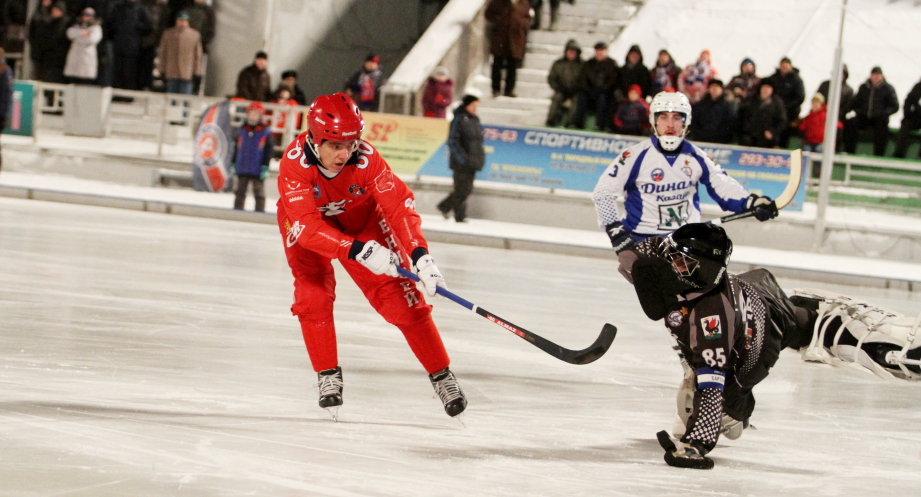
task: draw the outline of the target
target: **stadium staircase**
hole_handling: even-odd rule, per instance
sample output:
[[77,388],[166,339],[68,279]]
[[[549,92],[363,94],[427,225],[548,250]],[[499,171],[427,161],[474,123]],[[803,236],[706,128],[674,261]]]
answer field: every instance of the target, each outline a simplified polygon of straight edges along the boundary
[[[527,50],[523,63],[517,74],[516,98],[501,96],[493,99],[491,87],[490,60],[486,60],[469,84],[483,96],[478,112],[483,122],[508,125],[541,126],[545,123],[553,92],[547,83],[547,76],[554,61],[563,56],[564,46],[569,39],[576,39],[582,47],[582,59],[594,56],[593,46],[599,41],[612,42],[636,14],[644,1],[618,0],[577,0],[572,4],[562,1],[560,6],[558,22],[555,31],[550,31],[549,1],[544,0],[541,30],[529,31]],[[608,55],[622,65],[626,54],[612,53]]]

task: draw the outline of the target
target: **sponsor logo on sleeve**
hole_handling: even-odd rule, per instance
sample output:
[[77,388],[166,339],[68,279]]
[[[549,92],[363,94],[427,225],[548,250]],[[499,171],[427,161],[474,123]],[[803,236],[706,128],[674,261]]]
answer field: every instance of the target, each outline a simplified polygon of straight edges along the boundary
[[378,192],[383,193],[392,190],[395,186],[392,171],[389,169],[384,169],[377,177],[374,181]]
[[683,321],[683,315],[681,311],[675,310],[670,313],[667,317],[667,324],[671,327],[677,327],[681,325]]
[[712,316],[701,318],[701,328],[704,334],[704,338],[710,340],[722,338],[721,321],[719,314]]
[[[287,232],[286,243],[287,247],[293,247],[297,242],[299,237],[304,230],[304,226],[299,223],[301,222],[297,221],[288,228]],[[289,226],[290,222],[286,220],[286,226]]]

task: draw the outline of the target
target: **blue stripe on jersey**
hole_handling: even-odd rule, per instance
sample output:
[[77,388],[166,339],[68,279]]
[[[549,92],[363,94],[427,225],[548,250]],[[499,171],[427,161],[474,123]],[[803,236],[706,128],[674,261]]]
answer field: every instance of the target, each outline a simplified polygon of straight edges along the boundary
[[[696,153],[692,148],[688,153],[692,155],[697,161],[701,167],[703,172],[699,182],[704,184],[711,198],[717,202],[724,211],[737,212],[744,210],[747,203],[747,198],[737,199],[725,199],[718,195],[711,185],[710,171],[703,157]],[[698,203],[698,211],[699,209],[699,201]]]
[[708,367],[697,368],[698,390],[703,390],[709,388],[715,388],[720,390],[724,390],[726,372]]
[[633,232],[641,221],[643,216],[643,200],[641,195],[636,186],[636,181],[643,161],[649,149],[645,148],[637,157],[631,170],[624,188],[626,195],[625,205],[626,215],[624,221],[624,225],[629,231]]

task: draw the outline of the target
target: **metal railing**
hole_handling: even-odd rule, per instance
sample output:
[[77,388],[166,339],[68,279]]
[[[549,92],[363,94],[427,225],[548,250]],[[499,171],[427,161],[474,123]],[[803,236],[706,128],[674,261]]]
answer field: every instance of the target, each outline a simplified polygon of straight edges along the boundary
[[[833,159],[835,164],[844,166],[844,179],[832,180],[830,184],[834,186],[857,186],[870,189],[880,189],[918,192],[919,185],[921,185],[921,163],[890,159],[836,154]],[[821,153],[804,153],[808,158],[807,178],[809,186],[819,186],[815,168],[821,167]],[[889,180],[893,183],[885,183],[862,180],[858,178],[871,178]],[[858,169],[861,167],[870,167],[882,169],[884,171],[877,171]],[[904,174],[910,172],[916,174]]]
[[[214,104],[225,101],[221,98],[193,95],[171,94],[155,92],[111,89],[111,101],[105,117],[107,133],[157,143],[157,155],[162,157],[165,143],[175,144],[179,133],[183,133],[190,138],[194,137],[198,123],[204,112]],[[74,90],[75,85],[34,82],[35,86],[34,121],[35,129],[63,129],[63,120],[67,115],[68,110],[65,104],[69,92]],[[266,110],[265,120],[283,144],[290,143],[306,127],[308,107],[274,103],[264,103]],[[231,125],[236,128],[242,125],[246,118],[246,109],[250,102],[245,100],[231,100]]]

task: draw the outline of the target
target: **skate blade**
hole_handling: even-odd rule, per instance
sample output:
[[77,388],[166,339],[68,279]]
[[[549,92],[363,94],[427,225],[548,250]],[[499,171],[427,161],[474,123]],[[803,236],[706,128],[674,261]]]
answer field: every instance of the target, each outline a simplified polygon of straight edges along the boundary
[[338,406],[334,407],[325,408],[327,412],[331,415],[335,422],[338,422],[338,413],[339,407]]
[[462,412],[456,416],[455,416],[451,418],[455,420],[464,428],[466,428],[465,417],[465,413]]

